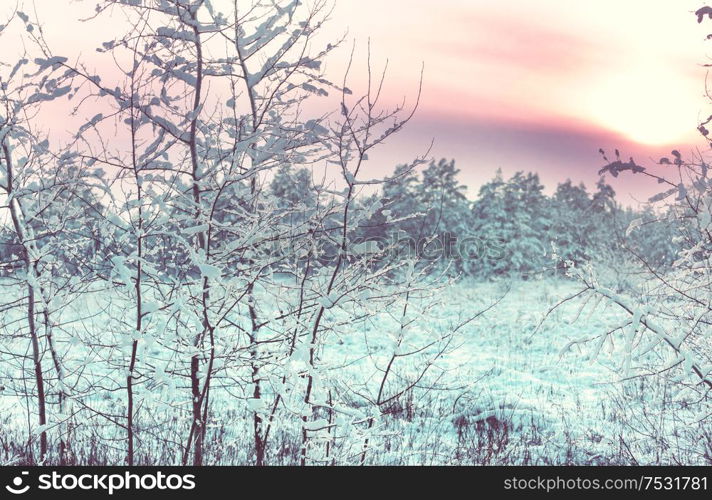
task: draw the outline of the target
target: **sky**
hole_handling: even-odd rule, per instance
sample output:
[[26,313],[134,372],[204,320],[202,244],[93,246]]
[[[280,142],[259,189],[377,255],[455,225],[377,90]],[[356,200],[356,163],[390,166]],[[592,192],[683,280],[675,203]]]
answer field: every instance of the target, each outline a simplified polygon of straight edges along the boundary
[[[698,25],[693,13],[701,4],[684,0],[598,0],[594,2],[551,0],[510,0],[502,3],[483,0],[443,0],[431,2],[361,0],[357,2],[337,0],[333,23],[350,25],[349,34],[358,40],[371,38],[372,52],[390,60],[390,83],[394,89],[414,89],[421,60],[425,63],[424,93],[418,115],[390,153],[396,156],[428,143],[429,138],[436,139],[432,154],[455,158],[471,193],[499,167],[508,175],[518,170],[536,170],[550,188],[567,177],[593,185],[602,162],[598,149],[618,150],[644,164],[676,148],[687,151],[706,146],[695,131],[699,118],[712,112],[705,95],[706,34],[712,31],[712,23]],[[629,201],[643,199],[657,187],[638,177],[613,181],[619,195]]]
[[[394,138],[369,160],[372,172],[385,172],[429,150],[432,156],[454,158],[471,195],[501,167],[506,177],[518,170],[537,171],[550,189],[567,178],[593,185],[602,162],[598,150],[618,148],[625,157],[631,156],[644,165],[676,148],[687,152],[704,145],[694,130],[700,117],[712,113],[705,91],[706,34],[712,31],[712,20],[700,26],[692,13],[702,4],[688,0],[599,0],[592,2],[553,0],[510,0],[502,3],[489,0],[441,0],[437,2],[404,0],[337,0],[325,36],[335,38],[344,33],[357,44],[357,74],[364,75],[365,48],[369,40],[374,68],[388,61],[386,98],[395,104],[405,97],[411,104],[417,94],[420,71],[424,63],[423,92],[418,112],[405,131]],[[46,26],[47,39],[57,52],[91,60],[97,42],[106,39],[106,20],[77,25],[75,19],[93,12],[94,0],[34,0],[35,9]],[[613,184],[624,202],[642,200],[656,188],[639,177],[614,180]],[[337,78],[343,72],[350,45],[333,56],[326,70]],[[356,77],[352,87],[364,83]]]

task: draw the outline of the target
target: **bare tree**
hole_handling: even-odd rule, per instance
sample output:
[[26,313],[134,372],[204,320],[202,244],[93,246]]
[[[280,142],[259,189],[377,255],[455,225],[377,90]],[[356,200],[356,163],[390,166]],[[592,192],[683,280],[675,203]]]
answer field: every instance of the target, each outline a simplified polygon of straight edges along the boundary
[[[39,463],[47,462],[50,453],[47,432],[48,427],[59,428],[59,463],[66,463],[69,444],[67,440],[72,425],[64,426],[62,420],[70,421],[72,416],[67,413],[68,392],[70,388],[55,330],[62,329],[62,311],[84,285],[93,250],[92,236],[81,229],[85,218],[84,195],[87,191],[86,172],[79,157],[69,149],[52,148],[34,123],[44,104],[66,96],[71,91],[72,79],[58,73],[66,59],[37,57],[32,64],[27,53],[10,66],[10,70],[1,76],[0,159],[2,181],[0,185],[6,201],[2,208],[8,212],[20,251],[19,266],[13,266],[15,279],[24,283],[26,295],[3,306],[9,308],[25,303],[27,331],[30,341],[37,400],[39,447]],[[17,22],[37,41],[33,33],[35,25],[25,13],[16,10]],[[57,393],[58,410],[56,419],[51,423],[48,414],[49,396],[54,389]],[[48,352],[54,374],[48,387],[47,367],[42,362]],[[74,244],[67,245],[67,238],[75,238]]]
[[[104,0],[88,22],[109,14],[126,18],[126,32],[97,48],[116,68],[98,76],[84,64],[55,55],[40,33],[28,33],[40,55],[37,71],[4,95],[7,114],[2,130],[4,184],[18,242],[23,249],[20,278],[30,300],[17,299],[11,307],[25,306],[38,394],[42,460],[47,454],[47,388],[41,341],[46,337],[62,402],[70,373],[74,382],[70,399],[82,416],[109,425],[84,428],[82,439],[93,440],[106,429],[105,461],[124,460],[129,466],[143,462],[154,444],[165,462],[200,465],[217,460],[222,450],[210,439],[225,406],[250,416],[251,446],[244,454],[257,465],[268,465],[276,431],[288,433],[297,445],[293,460],[301,464],[364,463],[376,417],[387,414],[390,403],[424,386],[437,360],[452,348],[457,327],[434,333],[425,343],[409,342],[407,332],[414,309],[424,316],[432,307],[433,281],[422,281],[431,270],[416,257],[399,259],[397,243],[357,240],[373,213],[383,208],[383,200],[366,200],[364,193],[398,181],[427,160],[423,154],[391,177],[364,178],[368,157],[408,123],[419,104],[420,88],[411,105],[384,105],[385,71],[374,77],[369,46],[366,90],[358,97],[348,88],[354,55],[340,85],[328,80],[322,66],[342,40],[323,41],[317,36],[330,14],[328,2],[266,1],[213,3],[207,0]],[[384,367],[375,357],[364,382],[349,384],[342,367],[325,353],[365,321],[398,307],[399,338]],[[62,97],[80,122],[66,146],[50,148],[31,127],[34,107]],[[303,198],[289,208],[267,187],[278,172],[305,169],[312,175]],[[93,310],[70,320],[67,297],[56,312],[45,304],[71,274],[81,278],[65,292],[76,294],[83,285]],[[35,227],[66,237],[70,223],[81,226],[86,240],[95,243],[89,255],[71,255]],[[53,342],[53,328],[64,320],[76,323],[69,338],[83,359],[64,360]],[[310,102],[334,94],[335,112],[318,113]],[[47,255],[61,255],[68,263],[60,270],[47,264]],[[24,147],[28,159],[17,168],[12,152]],[[353,398],[367,402],[366,415],[350,409]],[[405,378],[398,371],[405,358],[413,368]],[[27,188],[37,178],[44,179],[40,189]],[[62,211],[64,204],[80,208]]]

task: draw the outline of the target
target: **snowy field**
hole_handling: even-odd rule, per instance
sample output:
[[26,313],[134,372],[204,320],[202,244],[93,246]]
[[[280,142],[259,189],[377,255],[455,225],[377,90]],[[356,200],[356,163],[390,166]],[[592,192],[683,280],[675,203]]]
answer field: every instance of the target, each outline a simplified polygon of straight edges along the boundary
[[[552,306],[577,291],[575,282],[551,280],[490,283],[457,283],[444,290],[428,310],[428,322],[419,317],[407,331],[399,348],[393,332],[399,331],[399,313],[389,309],[338,330],[338,339],[320,354],[320,376],[339,394],[323,394],[324,407],[332,408],[315,420],[313,446],[332,446],[330,453],[321,452],[313,462],[392,464],[564,464],[706,463],[702,422],[697,424],[669,383],[652,377],[620,383],[615,346],[605,346],[597,360],[589,360],[591,347],[570,342],[610,329],[623,319],[615,309],[583,307],[574,299],[546,315]],[[79,394],[65,412],[64,422],[53,411],[48,426],[48,435],[74,421],[70,430],[78,462],[122,463],[125,438],[120,423],[125,410],[125,368],[130,342],[122,344],[112,331],[111,311],[102,307],[105,297],[86,297],[72,306],[79,321],[67,323],[64,332],[73,332],[82,342],[64,336],[58,339],[67,367],[78,374],[68,392]],[[177,354],[169,339],[157,336],[139,356],[138,371],[143,374],[137,388],[137,455],[142,463],[180,463],[183,440],[189,429],[189,384],[172,360]],[[247,464],[254,462],[251,440],[254,412],[268,414],[275,394],[280,392],[277,373],[264,376],[262,401],[253,399],[247,373],[220,367],[217,361],[206,440],[206,463]],[[28,434],[28,409],[13,394],[23,385],[16,370],[6,363],[0,376],[3,387],[0,458],[4,464],[22,460],[23,436]],[[274,420],[273,437],[267,451],[268,464],[299,463],[300,412],[286,394]],[[376,411],[366,401],[377,392],[383,371],[394,352],[405,355],[419,350],[413,357],[396,358],[385,392],[410,388]],[[298,374],[299,356],[297,352],[289,363]],[[26,340],[14,340],[14,349],[27,349]],[[424,363],[433,365],[422,375]],[[82,345],[94,345],[90,353]]]
[[578,290],[575,283],[564,281],[526,281],[511,283],[458,284],[447,292],[446,306],[438,311],[443,320],[451,320],[473,311],[483,310],[500,297],[500,302],[461,332],[459,347],[443,359],[441,385],[451,389],[441,391],[417,390],[412,402],[418,417],[383,422],[384,428],[393,431],[391,447],[396,452],[382,458],[383,463],[422,464],[563,464],[708,463],[709,453],[704,444],[695,441],[704,431],[694,412],[687,414],[678,408],[686,404],[669,396],[674,387],[659,380],[641,379],[636,382],[621,382],[618,362],[622,359],[619,346],[607,345],[595,360],[590,359],[593,346],[576,347],[580,339],[597,335],[619,325],[624,317],[613,308],[582,308],[582,302],[572,301],[557,308],[542,321],[552,306]]

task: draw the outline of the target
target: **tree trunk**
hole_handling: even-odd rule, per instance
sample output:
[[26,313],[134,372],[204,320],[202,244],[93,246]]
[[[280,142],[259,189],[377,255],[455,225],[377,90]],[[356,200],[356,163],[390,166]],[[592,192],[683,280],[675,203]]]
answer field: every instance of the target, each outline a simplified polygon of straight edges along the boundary
[[135,366],[137,351],[138,341],[134,340],[132,344],[131,361],[130,360],[129,372],[127,375],[127,438],[128,442],[127,459],[127,466],[134,466],[134,405],[133,382],[133,371]]
[[[36,295],[35,286],[36,274],[34,270],[30,249],[34,243],[28,240],[25,229],[22,207],[17,197],[9,200],[9,207],[14,229],[23,247],[23,259],[27,276],[33,278],[28,280],[28,303],[27,318],[31,343],[36,385],[38,394],[38,419],[40,427],[46,425],[46,398],[41,360],[40,347],[35,318],[35,309]],[[6,164],[7,188],[8,195],[14,195],[14,174],[12,158],[7,144],[3,142],[2,146]],[[45,461],[47,454],[47,435],[43,428],[40,437],[40,462]]]
[[190,373],[192,393],[192,408],[194,447],[193,466],[201,466],[203,462],[203,433],[201,417],[201,409],[202,403],[199,372],[199,357],[196,355],[191,358],[191,366]]
[[[32,348],[32,352],[38,397],[38,418],[40,426],[46,426],[46,399],[43,374],[41,363],[41,355],[37,333],[35,319],[35,291],[31,283],[28,287],[28,319]],[[42,464],[47,457],[47,450],[48,446],[46,433],[43,429],[40,435],[40,453],[39,462]]]

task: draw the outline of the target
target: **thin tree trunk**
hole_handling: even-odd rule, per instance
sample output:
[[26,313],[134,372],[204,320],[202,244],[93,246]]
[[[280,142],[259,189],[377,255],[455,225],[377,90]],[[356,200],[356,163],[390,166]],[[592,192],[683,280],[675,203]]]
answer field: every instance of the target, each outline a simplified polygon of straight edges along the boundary
[[[59,389],[58,392],[59,414],[63,415],[65,410],[66,397],[64,381],[64,372],[60,358],[55,345],[52,329],[50,314],[47,308],[47,301],[43,292],[43,298],[44,306],[43,313],[45,333],[49,349],[57,376]],[[60,465],[67,465],[67,457],[69,445],[69,436],[72,427],[70,422],[67,422],[67,433],[66,440],[60,428],[59,459]]]
[[134,466],[134,405],[133,382],[133,371],[135,366],[137,351],[138,341],[134,339],[132,346],[131,359],[127,376],[127,438],[128,442],[127,459],[128,466]]
[[[248,308],[251,321],[250,348],[250,360],[252,372],[251,376],[253,385],[253,399],[257,400],[261,398],[260,368],[258,362],[259,353],[258,350],[258,338],[259,326],[257,322],[257,312],[254,305],[253,292],[253,285],[251,282],[248,287],[248,293],[249,301]],[[253,422],[254,442],[256,458],[255,465],[260,466],[264,465],[266,443],[263,434],[263,419],[257,411],[253,411]]]
[[199,372],[199,357],[196,355],[191,358],[191,367],[190,372],[191,378],[192,400],[193,433],[194,441],[194,448],[193,465],[198,466],[202,465],[203,457],[203,436],[201,420],[201,396]]
[[[43,374],[41,363],[41,355],[36,327],[35,316],[35,291],[31,283],[28,287],[28,319],[32,348],[32,352],[35,376],[38,395],[38,415],[39,425],[43,427],[46,425],[46,399]],[[40,457],[39,462],[43,463],[47,457],[47,452],[48,446],[46,433],[43,429],[40,435]]]
[[[143,318],[143,291],[142,287],[143,255],[143,208],[141,204],[142,200],[142,185],[139,178],[139,168],[136,149],[136,125],[134,111],[134,81],[132,75],[131,86],[131,99],[130,118],[132,149],[132,162],[133,172],[137,189],[138,212],[137,231],[137,272],[135,286],[136,299],[135,304],[135,324],[136,334],[140,335],[143,330],[142,322]],[[131,355],[126,379],[127,395],[127,466],[133,466],[135,458],[134,396],[133,386],[135,365],[137,361],[138,340],[136,337],[132,343]],[[134,58],[134,67],[138,64]]]
[[[194,24],[192,27],[195,38],[196,58],[196,78],[193,111],[194,115],[190,127],[190,138],[189,143],[192,172],[192,190],[193,198],[196,208],[196,222],[200,224],[201,215],[200,172],[197,145],[198,120],[197,113],[200,108],[203,79],[203,56],[199,30]],[[191,381],[194,448],[193,465],[198,466],[203,464],[204,425],[202,408],[203,402],[199,373],[200,369],[200,359],[196,353],[191,359],[190,377]],[[208,319],[209,283],[208,278],[204,276],[203,281],[202,305],[203,309],[203,331],[196,335],[195,342],[195,348],[200,347],[209,328]],[[201,231],[197,236],[197,249],[203,252],[207,259],[207,240],[205,232]],[[208,375],[205,380],[207,384],[210,379]],[[209,415],[206,410],[205,419]]]
[[[44,427],[46,423],[46,399],[39,341],[36,325],[35,314],[36,291],[33,282],[36,278],[34,270],[30,248],[34,243],[28,241],[23,224],[23,215],[19,200],[13,197],[9,203],[10,212],[15,231],[23,247],[23,253],[25,270],[29,278],[27,286],[28,294],[28,301],[27,318],[31,343],[38,402],[38,417],[39,425],[43,427],[40,437],[40,460],[41,464],[47,457],[47,437]],[[8,145],[3,142],[2,146],[6,164],[7,186],[8,195],[14,194],[14,175],[12,159]]]

